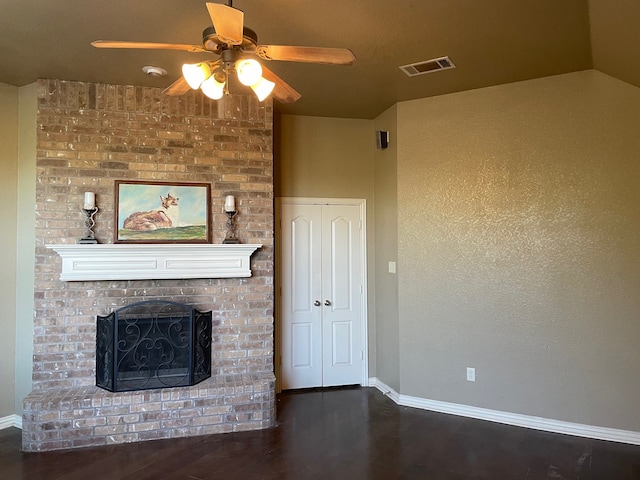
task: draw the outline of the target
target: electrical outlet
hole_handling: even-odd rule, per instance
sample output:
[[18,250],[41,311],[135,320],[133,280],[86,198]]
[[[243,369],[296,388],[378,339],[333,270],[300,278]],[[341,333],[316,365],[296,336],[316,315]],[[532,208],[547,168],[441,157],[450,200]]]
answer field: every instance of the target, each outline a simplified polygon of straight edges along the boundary
[[469,367],[467,367],[467,381],[474,382],[475,382],[475,368]]

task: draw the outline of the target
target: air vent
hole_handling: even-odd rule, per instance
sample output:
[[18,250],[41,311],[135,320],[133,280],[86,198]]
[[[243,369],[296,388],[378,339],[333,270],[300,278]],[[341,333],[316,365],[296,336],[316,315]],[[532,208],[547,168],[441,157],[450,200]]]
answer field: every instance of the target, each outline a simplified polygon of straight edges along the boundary
[[448,56],[438,58],[406,65],[399,67],[406,75],[410,77],[447,69],[455,68],[455,66]]

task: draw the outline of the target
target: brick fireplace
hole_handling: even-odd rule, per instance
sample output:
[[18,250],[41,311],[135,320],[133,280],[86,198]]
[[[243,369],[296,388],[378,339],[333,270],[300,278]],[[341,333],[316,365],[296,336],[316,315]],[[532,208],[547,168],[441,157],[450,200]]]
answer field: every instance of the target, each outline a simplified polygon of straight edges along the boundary
[[[40,451],[265,428],[275,425],[275,381],[273,373],[273,211],[272,100],[260,103],[252,96],[231,95],[215,103],[193,91],[181,97],[164,97],[157,88],[42,80],[38,84],[37,143],[37,199],[33,391],[24,399],[23,450]],[[96,192],[99,209],[94,230],[99,243],[114,243],[114,180],[142,180],[210,183],[212,187],[213,243],[221,243],[225,233],[224,197],[234,194],[238,207],[238,237],[245,243],[263,245],[251,257],[251,277],[144,280],[60,281],[61,258],[45,244],[75,244],[84,234],[81,208],[85,191]],[[131,392],[108,392],[95,386],[96,318],[131,303],[160,299],[184,303],[202,311],[213,311],[211,378],[193,386]]]

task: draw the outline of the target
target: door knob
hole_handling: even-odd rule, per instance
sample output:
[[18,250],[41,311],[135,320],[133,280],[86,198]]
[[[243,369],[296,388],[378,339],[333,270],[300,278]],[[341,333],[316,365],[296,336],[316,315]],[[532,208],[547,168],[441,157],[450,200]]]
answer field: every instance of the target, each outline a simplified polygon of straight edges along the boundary
[[318,300],[315,300],[314,302],[314,306],[320,306],[321,304],[322,303]]
[[330,306],[331,304],[332,303],[328,300],[325,300],[324,305],[326,306]]

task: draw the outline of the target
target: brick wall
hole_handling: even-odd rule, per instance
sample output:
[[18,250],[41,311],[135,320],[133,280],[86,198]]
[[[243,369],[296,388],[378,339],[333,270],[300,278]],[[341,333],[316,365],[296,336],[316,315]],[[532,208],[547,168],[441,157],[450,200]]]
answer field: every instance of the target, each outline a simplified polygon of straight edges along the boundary
[[[79,401],[78,392],[90,391],[95,382],[95,317],[134,302],[160,298],[189,304],[202,311],[213,310],[213,337],[212,372],[214,376],[231,375],[238,379],[267,378],[273,385],[273,249],[272,104],[270,99],[260,104],[253,96],[231,95],[214,102],[194,91],[180,97],[166,97],[156,88],[85,83],[41,79],[38,84],[37,147],[35,314],[34,327],[33,394],[25,400],[26,442],[31,450],[50,449],[34,443],[39,429],[56,432],[62,429],[61,425],[30,426],[29,421],[37,417],[38,399],[67,390]],[[75,243],[84,233],[81,208],[85,191],[96,191],[98,210],[94,232],[100,243],[112,243],[114,235],[114,181],[126,179],[183,182],[204,182],[212,184],[211,202],[213,243],[221,243],[225,233],[224,196],[235,195],[239,212],[237,233],[243,243],[264,244],[251,258],[252,277],[243,279],[155,280],[138,281],[60,282],[60,257],[43,245],[51,243]],[[75,444],[58,442],[52,449],[94,444],[83,440]],[[273,424],[270,418],[259,426]],[[123,441],[134,441],[139,438],[126,437]],[[158,438],[174,435],[163,432]]]

